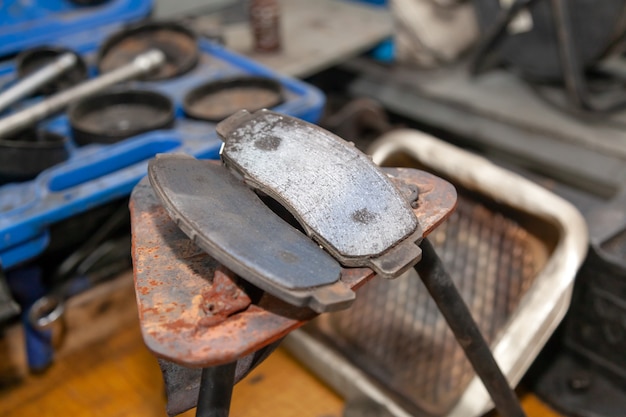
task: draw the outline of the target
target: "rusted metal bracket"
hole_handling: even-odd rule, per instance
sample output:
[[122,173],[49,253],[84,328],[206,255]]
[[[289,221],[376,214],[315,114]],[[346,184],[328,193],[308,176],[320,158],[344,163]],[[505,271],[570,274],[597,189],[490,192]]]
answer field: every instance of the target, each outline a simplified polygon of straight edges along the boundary
[[[223,267],[190,239],[172,219],[155,194],[147,179],[143,179],[131,194],[130,204],[133,244],[133,262],[136,293],[142,333],[147,347],[159,358],[166,385],[168,401],[167,410],[169,415],[176,415],[190,409],[198,403],[205,380],[213,381],[212,373],[197,368],[235,369],[234,382],[238,381],[276,347],[283,337],[317,315],[313,310],[291,305],[240,281],[236,275]],[[407,200],[415,200],[412,211],[419,220],[423,237],[445,220],[456,206],[456,191],[450,183],[417,169],[383,169]],[[339,283],[354,291],[376,275],[372,270],[365,268],[341,268]],[[204,162],[218,168],[219,162]]]
[[[218,131],[226,141],[222,156],[226,167],[212,161],[202,161],[181,155],[162,155],[149,163],[150,186],[144,179],[131,195],[131,209],[135,279],[142,332],[147,346],[160,357],[168,395],[168,414],[175,415],[197,404],[197,416],[227,416],[233,384],[256,364],[285,335],[322,312],[348,307],[355,297],[354,290],[377,274],[387,278],[395,277],[420,260],[421,252],[418,246],[426,232],[445,219],[456,204],[456,190],[445,181],[420,171],[396,169],[384,172],[351,145],[328,132],[299,120],[263,110],[252,114],[242,111],[218,125]],[[309,237],[273,212],[249,186],[275,199],[294,216]],[[373,268],[345,268],[340,265]]]
[[[133,246],[133,263],[136,293],[142,332],[147,347],[159,357],[186,367],[206,367],[229,363],[259,350],[289,333],[317,315],[313,310],[291,305],[240,281],[236,276],[224,273],[217,282],[214,277],[220,264],[188,238],[171,218],[154,193],[147,179],[143,179],[133,192],[130,200]],[[401,169],[384,169],[385,173],[419,191],[419,200],[412,212],[418,217],[424,237],[447,217],[456,205],[456,191],[451,184],[433,175],[418,170]],[[369,268],[341,268],[340,283],[355,291],[376,274]],[[237,310],[225,310],[231,303],[216,303],[215,298],[222,294],[235,294],[239,291],[247,294],[251,301]]]
[[[319,313],[349,306],[354,298],[354,289],[376,274],[386,278],[394,278],[421,260],[422,250],[416,245],[423,244],[425,260],[416,269],[500,411],[506,417],[523,417],[524,413],[492,355],[468,309],[423,233],[416,210],[425,208],[422,194],[428,195],[428,187],[411,182],[417,177],[396,178],[409,171],[395,170],[388,175],[373,164],[369,158],[341,139],[318,127],[284,115],[262,110],[252,114],[243,110],[220,123],[216,129],[225,141],[221,154],[225,166],[180,155],[163,155],[150,162],[148,175],[152,190],[143,182],[135,190],[131,199],[131,210],[135,218],[135,202],[149,204],[147,213],[159,209],[155,194],[176,226],[162,242],[164,246],[179,241],[198,245],[207,255],[179,256],[172,260],[172,266],[184,266],[186,259],[202,260],[207,270],[197,278],[211,281],[210,286],[167,308],[149,307],[156,321],[148,327],[141,295],[149,296],[156,283],[153,278],[141,287],[138,267],[154,267],[160,254],[144,262],[137,253],[139,245],[135,244],[137,290],[142,328],[147,345],[164,358],[184,366],[170,368],[195,382],[197,378],[184,369],[195,354],[197,359],[190,365],[203,367],[196,397],[182,394],[183,403],[197,404],[197,417],[224,417],[228,415],[237,369],[253,367],[239,364],[239,360],[261,350]],[[281,204],[276,210],[286,209],[297,221],[298,226],[278,215],[251,188]],[[163,284],[165,292],[156,301],[175,299],[183,277],[173,273],[176,281]],[[443,196],[447,203],[441,219],[454,208],[457,195],[453,192]],[[158,229],[133,224],[133,237]],[[174,322],[162,314],[177,310],[179,304],[186,304]],[[187,334],[174,340],[169,335],[183,328]],[[345,267],[368,267],[372,269],[341,269],[339,263]],[[192,273],[199,275],[198,265],[192,265]],[[300,225],[311,239],[298,231]],[[183,351],[185,364],[178,362]],[[180,394],[169,386],[168,393]],[[180,238],[180,231],[190,239]],[[146,297],[153,305],[155,298]]]

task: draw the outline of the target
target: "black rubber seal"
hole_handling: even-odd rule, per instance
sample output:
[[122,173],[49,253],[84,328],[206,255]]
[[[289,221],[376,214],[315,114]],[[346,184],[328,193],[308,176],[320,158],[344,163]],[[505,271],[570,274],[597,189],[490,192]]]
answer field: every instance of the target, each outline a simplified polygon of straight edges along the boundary
[[69,158],[69,152],[66,145],[68,141],[66,137],[53,132],[28,129],[8,138],[0,139],[0,184],[11,182],[20,182],[30,180],[36,177],[39,173],[48,168],[65,161]]

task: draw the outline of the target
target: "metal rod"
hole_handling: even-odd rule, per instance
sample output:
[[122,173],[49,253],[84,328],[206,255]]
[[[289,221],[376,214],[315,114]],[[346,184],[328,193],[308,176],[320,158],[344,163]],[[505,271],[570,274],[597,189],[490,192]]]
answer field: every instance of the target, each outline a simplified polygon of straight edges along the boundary
[[414,267],[446,320],[478,376],[479,376],[494,402],[496,408],[502,417],[526,417],[513,391],[501,371],[468,308],[429,241],[425,238],[421,244],[422,254],[422,260]]
[[571,28],[571,21],[568,2],[563,0],[551,0],[554,16],[554,22],[559,48],[560,58],[566,89],[571,100],[577,108],[587,110],[591,108],[586,87],[583,70],[579,60],[578,52],[573,37],[573,32]]
[[488,54],[493,49],[502,41],[508,26],[511,22],[524,7],[527,7],[536,0],[516,0],[507,8],[502,9],[496,18],[494,23],[481,38],[477,44],[469,65],[469,71],[471,75],[477,75],[482,69],[484,60]]
[[236,361],[228,364],[202,369],[201,380],[196,413],[196,417],[228,417],[230,406],[237,362]]
[[45,100],[33,106],[11,115],[0,120],[0,139],[16,133],[62,110],[73,102],[97,93],[118,83],[134,79],[159,67],[165,62],[165,55],[161,51],[154,49],[138,56],[130,63],[98,77],[56,94]]
[[0,94],[0,112],[32,93],[44,85],[59,77],[76,64],[78,59],[76,55],[70,52],[61,55],[51,62],[29,75],[19,82]]

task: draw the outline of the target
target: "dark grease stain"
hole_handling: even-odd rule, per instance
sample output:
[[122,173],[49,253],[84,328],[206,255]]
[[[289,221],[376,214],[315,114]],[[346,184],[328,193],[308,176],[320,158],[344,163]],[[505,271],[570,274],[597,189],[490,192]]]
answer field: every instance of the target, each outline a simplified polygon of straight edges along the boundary
[[368,224],[375,220],[376,216],[377,215],[371,212],[366,208],[362,208],[352,213],[352,218],[355,222],[363,224]]
[[255,148],[266,151],[276,151],[280,145],[282,140],[281,138],[274,136],[266,136],[256,140],[254,143]]
[[248,383],[251,385],[255,385],[261,382],[265,379],[265,376],[262,374],[255,374],[257,375],[253,375],[248,379]]

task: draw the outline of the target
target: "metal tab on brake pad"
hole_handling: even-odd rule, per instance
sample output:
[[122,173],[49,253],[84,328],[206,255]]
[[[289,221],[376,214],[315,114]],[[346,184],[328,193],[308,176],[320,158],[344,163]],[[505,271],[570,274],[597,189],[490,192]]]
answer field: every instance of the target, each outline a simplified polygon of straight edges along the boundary
[[356,149],[353,145],[318,127],[295,118],[264,110],[251,114],[243,109],[217,125],[217,132],[225,142],[221,155],[226,166],[242,176],[246,183],[278,201],[293,214],[309,235],[346,266],[368,266],[384,277],[393,279],[420,260],[421,251],[417,245],[422,236],[418,221],[409,204],[387,177],[367,156]]
[[238,275],[267,292],[296,306],[307,306],[318,312],[332,311],[348,307],[355,298],[355,293],[340,281],[341,267],[334,259],[311,240],[272,212],[251,189],[247,187],[224,167],[214,162],[200,161],[186,155],[160,155],[149,163],[148,174],[152,187],[165,208],[181,229],[201,248]]

